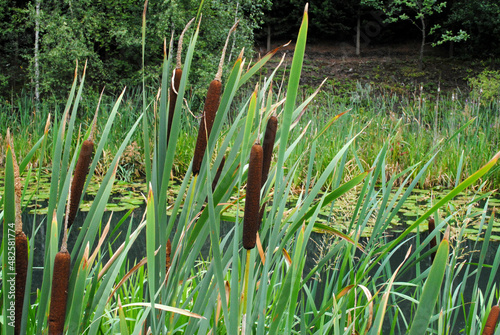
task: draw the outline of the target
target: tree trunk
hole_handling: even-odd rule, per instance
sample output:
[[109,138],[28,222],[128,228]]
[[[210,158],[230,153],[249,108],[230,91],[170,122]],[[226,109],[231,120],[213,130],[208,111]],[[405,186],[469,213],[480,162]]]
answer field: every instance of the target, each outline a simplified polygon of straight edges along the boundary
[[35,51],[34,49],[35,55],[35,91],[35,107],[38,114],[39,108],[40,93],[39,90],[39,58],[38,60],[39,54],[39,42],[40,20],[40,0],[36,0],[36,14],[35,37]]
[[361,27],[361,17],[360,12],[358,9],[357,17],[357,21],[356,38],[356,55],[359,56],[360,56],[360,45]]
[[422,35],[422,39],[420,51],[419,62],[418,66],[419,70],[422,70],[423,68],[423,61],[424,51],[426,32],[426,28],[425,21],[423,17],[421,17],[421,21],[422,27],[421,26]]

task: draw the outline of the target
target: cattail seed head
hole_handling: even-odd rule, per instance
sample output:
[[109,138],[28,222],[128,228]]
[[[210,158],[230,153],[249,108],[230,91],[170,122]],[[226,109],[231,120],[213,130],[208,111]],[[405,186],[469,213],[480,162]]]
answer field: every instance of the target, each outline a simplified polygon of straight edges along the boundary
[[[435,222],[433,218],[430,218],[428,222],[428,233],[431,234],[435,229]],[[429,246],[432,250],[437,244],[436,237],[434,237],[430,242]],[[435,256],[435,252],[434,251],[431,255],[431,261],[433,261]]]
[[243,231],[243,247],[246,249],[251,249],[255,247],[256,239],[256,234],[259,226],[260,212],[260,195],[263,158],[263,151],[262,146],[258,144],[254,144],[251,149],[248,172],[247,190],[245,203]]
[[58,252],[55,257],[52,284],[51,298],[49,318],[49,335],[56,335],[63,334],[66,312],[66,308],[70,271],[71,255],[66,251],[64,252]]
[[172,79],[172,83],[170,88],[169,101],[168,127],[168,131],[167,144],[168,146],[169,137],[170,137],[173,120],[176,102],[181,79],[182,75],[182,71],[180,68],[176,68],[173,73]]
[[92,140],[87,140],[83,142],[83,143],[75,169],[72,184],[71,182],[70,199],[70,205],[68,217],[68,223],[67,228],[70,228],[76,216],[80,201],[80,199],[89,169],[90,163],[91,163],[94,144]]
[[262,177],[261,181],[263,187],[266,182],[268,177],[271,164],[273,151],[277,129],[277,125],[278,121],[276,116],[271,116],[267,123],[266,130],[264,135],[263,148],[263,158]]
[[482,335],[493,335],[495,331],[496,325],[498,321],[500,314],[500,305],[496,305],[491,308],[491,309],[486,322]]
[[21,323],[26,281],[27,276],[28,256],[28,251],[27,238],[25,234],[21,231],[20,233],[16,233],[15,240],[15,246],[16,252],[15,256],[16,262],[15,293],[15,335],[20,334]]
[[212,185],[212,192],[214,191],[217,185],[218,181],[220,178],[220,176],[225,164],[225,157],[224,155],[220,163],[213,180]]
[[168,271],[171,265],[171,244],[170,239],[168,239],[166,245],[166,273],[168,273]]
[[[277,118],[273,114],[268,121],[266,126],[266,130],[264,135],[263,148],[263,163],[261,185],[263,187],[267,181],[272,159],[272,154],[274,146],[277,129]],[[266,203],[264,203],[260,209],[259,230],[262,219],[265,212]]]
[[210,84],[207,94],[199,130],[195,149],[192,168],[194,176],[198,174],[200,170],[203,157],[205,153],[208,139],[210,135],[211,131],[220,102],[220,97],[222,89],[222,83],[218,80],[213,80]]

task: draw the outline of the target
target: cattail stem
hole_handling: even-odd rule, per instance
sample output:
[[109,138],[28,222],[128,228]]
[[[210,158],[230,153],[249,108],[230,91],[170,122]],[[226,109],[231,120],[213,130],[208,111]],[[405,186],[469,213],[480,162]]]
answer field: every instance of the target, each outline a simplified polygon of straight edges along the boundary
[[10,133],[9,129],[7,129],[7,142],[11,149],[14,172],[14,186],[15,208],[15,266],[16,270],[15,285],[15,315],[14,332],[16,335],[20,334],[22,316],[26,283],[28,262],[28,253],[27,238],[23,231],[21,204],[22,190],[19,165],[18,166],[14,148],[13,139]]
[[262,172],[263,152],[262,146],[259,144],[254,144],[251,149],[248,171],[247,184],[247,189],[244,212],[243,237],[243,247],[246,249],[251,249],[255,247],[256,239],[256,234],[260,224],[259,222],[260,216],[260,196]]
[[181,60],[183,41],[184,35],[187,30],[194,20],[196,18],[192,18],[187,24],[179,37],[177,53],[176,67],[173,72],[171,84],[169,94],[169,111],[168,115],[167,136],[167,146],[168,144],[170,135],[173,122],[175,107],[177,99],[181,78],[182,77]]
[[187,30],[193,22],[194,22],[195,18],[192,18],[186,25],[181,34],[179,38],[177,53],[176,58],[176,66],[179,70],[181,67],[181,59],[182,51],[183,39],[185,34]]
[[234,32],[237,27],[239,23],[239,19],[231,28],[226,39],[225,44],[222,51],[222,55],[219,63],[218,70],[214,79],[219,81],[221,80],[223,67],[225,55],[227,49],[228,41],[229,43],[229,38],[232,32]]
[[242,300],[242,313],[243,317],[242,328],[242,332],[244,333],[247,308],[248,287],[249,270],[250,260],[250,254],[251,250],[247,248],[246,253],[246,259],[244,277],[244,284]]

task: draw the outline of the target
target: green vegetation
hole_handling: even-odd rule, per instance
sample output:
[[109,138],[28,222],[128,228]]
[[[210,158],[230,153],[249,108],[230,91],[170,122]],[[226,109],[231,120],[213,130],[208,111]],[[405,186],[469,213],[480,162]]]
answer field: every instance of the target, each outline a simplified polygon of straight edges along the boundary
[[470,79],[470,83],[472,87],[471,95],[474,99],[479,100],[483,99],[483,103],[488,104],[500,100],[500,72],[488,70],[485,70],[476,77]]
[[[73,225],[67,233],[78,236],[75,243],[67,246],[71,261],[65,318],[61,321],[67,334],[138,334],[149,330],[154,334],[353,334],[445,332],[476,334],[483,329],[491,307],[498,301],[499,248],[491,265],[485,262],[495,215],[487,214],[490,194],[484,192],[500,157],[497,145],[482,149],[471,167],[459,150],[477,150],[494,136],[481,127],[492,126],[478,115],[479,108],[493,108],[451,100],[420,98],[412,100],[393,95],[372,96],[370,87],[358,87],[351,97],[337,97],[329,87],[326,95],[317,90],[301,98],[299,87],[308,28],[308,14],[305,10],[286,86],[275,89],[281,81],[273,71],[265,79],[256,77],[273,53],[248,66],[245,59],[237,58],[222,83],[224,88],[199,172],[192,174],[191,159],[184,156],[185,142],[194,143],[198,125],[184,105],[196,48],[202,38],[200,29],[193,31],[187,47],[170,134],[168,130],[169,90],[174,59],[164,56],[160,89],[133,100],[125,100],[123,92],[111,106],[87,110],[83,117],[78,112],[85,109],[85,72],[77,69],[66,106],[56,111],[50,132],[44,125],[50,106],[35,114],[20,113],[9,124],[18,126],[13,131],[20,172],[26,190],[32,174],[50,174],[50,189],[43,221],[26,234],[29,240],[28,273],[23,307],[20,334],[41,334],[47,332],[55,258],[64,234],[65,214],[72,177],[83,141],[88,139],[94,115],[99,119],[93,156],[83,193],[87,192],[92,175],[101,174],[94,200],[81,227]],[[252,144],[263,141],[266,122],[272,114],[279,118],[271,170],[261,192],[261,202],[268,201],[254,249],[242,249],[243,220],[238,215],[244,211],[248,179],[248,163]],[[102,221],[120,165],[137,163],[139,151],[145,178],[146,214],[138,226],[133,226],[128,211],[114,228]],[[451,189],[439,198],[432,198],[424,211],[392,240],[388,240],[387,228],[419,184],[430,186],[434,165],[446,169],[438,158],[446,151],[459,153],[458,165],[449,178]],[[7,278],[12,272],[8,259],[9,245],[5,232],[13,219],[15,204],[25,200],[14,192],[16,172],[10,145],[6,150],[3,202],[2,289],[2,320],[6,319],[10,296]],[[330,227],[318,218],[341,197],[356,189],[353,210],[338,219],[343,228]],[[33,253],[43,252],[44,264],[42,287],[33,287]],[[307,245],[313,232],[322,233],[325,239],[320,255],[311,255]],[[146,258],[135,261],[129,257],[138,237],[146,236]],[[471,201],[458,210],[449,204],[451,199],[475,186]],[[479,226],[472,250],[463,247],[469,225]],[[437,226],[430,234],[422,233],[421,225],[432,216]],[[471,209],[480,198],[485,199],[483,215],[471,215]],[[126,229],[123,245],[114,245],[119,226]],[[213,178],[224,156],[226,160],[219,180],[213,186]],[[421,156],[405,161],[405,151],[418,150]],[[228,234],[221,234],[222,220],[233,222]],[[169,196],[175,180],[181,181],[175,197]],[[34,251],[35,240],[43,239],[44,249]],[[205,242],[210,244],[208,257],[200,257]],[[2,334],[13,334],[13,329],[3,322]],[[394,269],[391,264],[399,254],[406,255]],[[305,267],[307,258],[317,260],[312,268]],[[187,169],[176,169],[177,162],[188,162]],[[484,289],[477,285],[481,277],[489,282]],[[291,195],[299,189],[293,208],[290,204]],[[435,248],[428,248],[434,237],[440,241]],[[472,251],[480,252],[479,261],[475,263]],[[444,117],[451,109],[457,116]],[[145,15],[142,40],[145,44]],[[472,140],[484,131],[483,139]],[[20,150],[24,144],[32,150]]]
[[[442,187],[449,188],[454,187],[460,165],[460,180],[474,172],[494,154],[500,142],[500,117],[497,112],[500,107],[500,101],[494,98],[494,76],[486,81],[486,73],[470,80],[475,84],[471,95],[454,92],[440,95],[428,94],[424,89],[415,95],[382,89],[375,85],[342,85],[332,80],[327,81],[302,115],[291,132],[292,139],[297,139],[300,135],[309,140],[335,115],[348,112],[326,129],[321,152],[316,159],[313,172],[322,171],[340,149],[353,135],[364,129],[347,154],[347,162],[350,173],[342,176],[344,180],[359,170],[357,159],[365,169],[371,165],[388,138],[394,133],[387,162],[388,176],[397,173],[410,166],[429,159],[432,154],[440,152],[424,178],[417,186],[421,188]],[[4,134],[8,125],[16,136],[16,152],[23,156],[42,134],[49,112],[57,118],[64,106],[48,103],[42,104],[39,113],[34,112],[34,106],[27,95],[18,100],[17,107],[14,111],[6,103],[0,113],[0,131]],[[195,112],[182,109],[183,118],[179,120],[180,129],[177,153],[173,170],[174,176],[181,178],[185,175],[192,158],[199,120]],[[117,178],[128,182],[141,180],[145,175],[143,142],[139,133],[134,133],[130,144],[126,148],[118,167]],[[116,116],[118,123],[128,130],[139,115],[141,95],[137,92],[131,92],[123,97]],[[103,176],[121,142],[120,134],[111,132],[104,148],[106,155],[99,161],[97,175]],[[98,102],[84,97],[80,103],[77,118],[79,123],[89,127]],[[101,133],[116,100],[105,95],[98,111],[103,117],[98,119],[98,128]],[[486,189],[495,189],[500,181],[500,169],[495,167],[486,180]],[[235,111],[240,110],[247,103],[243,94],[237,95],[228,116],[231,121],[236,117]],[[304,170],[308,164],[308,158],[296,154],[291,161],[298,162]],[[299,99],[301,103],[316,90],[308,89],[299,89]],[[294,178],[295,186],[300,188],[304,181],[305,176],[299,172]],[[277,102],[285,96],[277,96],[279,89],[276,84],[272,90]],[[307,150],[307,141],[299,141],[300,151]],[[154,100],[153,91],[146,96],[149,101]],[[42,165],[51,166],[49,157]],[[38,152],[31,163],[37,164]],[[159,101],[151,103],[157,109]],[[468,125],[457,134],[458,129]],[[222,126],[228,131],[227,125]]]

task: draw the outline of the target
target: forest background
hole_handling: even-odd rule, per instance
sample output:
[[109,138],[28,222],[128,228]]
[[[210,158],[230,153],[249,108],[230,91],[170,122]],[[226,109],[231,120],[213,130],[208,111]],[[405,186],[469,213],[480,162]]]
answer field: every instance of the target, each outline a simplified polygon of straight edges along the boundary
[[[27,94],[34,99],[57,101],[65,97],[68,86],[72,79],[76,60],[83,62],[88,59],[87,86],[95,97],[105,85],[107,94],[115,95],[124,87],[140,89],[142,78],[141,15],[144,5],[141,1],[127,0],[112,0],[108,1],[0,0],[0,91],[1,103],[15,105],[16,97]],[[434,46],[441,54],[461,60],[481,60],[488,63],[488,71],[497,70],[496,57],[500,52],[500,6],[497,1],[489,0],[470,1],[462,0],[441,1],[431,0],[398,0],[389,2],[382,0],[349,0],[333,1],[310,1],[311,26],[309,36],[310,45],[321,43],[357,47],[356,54],[367,57],[371,48],[378,46],[393,46],[416,43],[415,55],[421,48]],[[191,93],[193,97],[202,96],[216,69],[217,55],[222,47],[228,29],[236,20],[240,20],[238,31],[234,35],[229,56],[234,58],[244,46],[247,58],[256,58],[258,53],[277,45],[276,41],[289,41],[298,28],[305,0],[241,0],[237,1],[213,0],[178,0],[174,1],[150,1],[145,56],[145,74],[148,82],[157,84],[160,73],[164,39],[169,40],[174,30],[176,39],[188,20],[197,15],[199,9],[203,14],[200,42],[194,59],[198,64]]]

